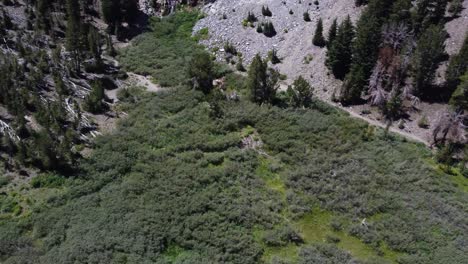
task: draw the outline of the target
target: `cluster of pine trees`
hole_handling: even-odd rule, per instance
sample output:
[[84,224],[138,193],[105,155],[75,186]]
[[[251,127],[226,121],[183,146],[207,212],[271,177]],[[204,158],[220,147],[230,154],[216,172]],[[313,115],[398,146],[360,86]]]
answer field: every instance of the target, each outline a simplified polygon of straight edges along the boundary
[[[77,156],[75,145],[83,143],[81,136],[94,126],[90,121],[84,121],[82,112],[100,113],[106,109],[103,83],[98,79],[91,83],[91,91],[82,101],[70,79],[84,79],[85,73],[106,73],[106,66],[102,60],[103,46],[107,47],[108,55],[116,55],[109,35],[118,32],[123,21],[131,21],[137,16],[138,1],[102,0],[102,10],[96,10],[94,1],[86,0],[27,0],[25,4],[26,26],[16,25],[12,22],[11,14],[6,13],[4,6],[16,6],[21,4],[14,1],[5,1],[0,6],[0,32],[5,39],[0,55],[0,105],[6,108],[8,115],[2,117],[12,129],[7,133],[0,133],[0,160],[3,160],[7,170],[32,166],[46,170],[68,170],[73,167]],[[100,15],[109,25],[108,34],[100,32],[92,23],[92,16]]]
[[[388,0],[373,0],[369,1],[356,1],[356,5],[368,4],[365,10],[355,26],[347,18],[338,26],[336,20],[330,28],[327,45],[328,49],[326,64],[335,77],[344,80],[343,86],[338,96],[338,100],[345,104],[352,104],[358,102],[366,95],[371,96],[372,103],[381,105],[385,108],[385,104],[399,97],[410,94],[418,98],[441,99],[448,99],[460,82],[460,78],[464,73],[466,66],[459,62],[463,56],[463,49],[451,62],[447,74],[447,82],[443,87],[439,87],[434,84],[435,74],[440,63],[447,59],[444,43],[448,36],[444,29],[444,23],[448,20],[445,15],[448,8],[453,16],[457,16],[460,11],[457,3],[451,3],[449,8],[449,0],[420,0],[413,3],[409,0],[392,1]],[[323,44],[321,32],[317,32],[313,43],[319,46]],[[317,30],[321,31],[319,23]],[[444,98],[434,98],[438,96]]]
[[[449,58],[445,50],[445,41],[449,37],[444,28],[445,23],[457,17],[462,9],[461,1],[437,0],[420,0],[416,1],[406,0],[372,0],[368,1],[356,1],[356,5],[368,4],[360,18],[354,26],[348,17],[338,25],[335,19],[328,32],[326,65],[336,78],[343,80],[343,85],[334,98],[345,105],[358,103],[364,100],[380,108],[388,123],[401,118],[405,111],[404,102],[410,102],[415,108],[421,100],[447,102],[452,106],[451,111],[440,118],[433,129],[434,143],[447,143],[463,147],[468,99],[467,81],[468,69],[468,35],[465,36],[465,40],[459,53],[452,56],[448,62],[444,80],[435,76],[439,66]],[[320,22],[313,40],[315,45],[322,46],[324,41]]]

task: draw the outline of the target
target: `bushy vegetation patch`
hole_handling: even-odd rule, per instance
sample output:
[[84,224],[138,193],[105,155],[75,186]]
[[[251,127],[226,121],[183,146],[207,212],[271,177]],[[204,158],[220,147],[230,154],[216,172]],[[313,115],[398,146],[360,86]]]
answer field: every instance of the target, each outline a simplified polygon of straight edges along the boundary
[[[187,77],[186,66],[195,51],[203,49],[197,43],[196,38],[191,37],[193,27],[201,14],[195,12],[179,12],[162,19],[156,18],[152,18],[150,22],[150,32],[145,33],[138,37],[133,42],[131,46],[122,50],[119,59],[126,69],[137,73],[151,75],[157,82],[163,86],[174,86],[187,81]],[[208,37],[208,30],[202,29],[197,38]]]

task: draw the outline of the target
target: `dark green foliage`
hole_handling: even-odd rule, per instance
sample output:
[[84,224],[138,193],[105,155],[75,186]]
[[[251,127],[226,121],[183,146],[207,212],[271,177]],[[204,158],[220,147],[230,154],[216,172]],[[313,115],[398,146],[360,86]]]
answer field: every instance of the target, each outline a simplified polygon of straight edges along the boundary
[[101,37],[98,31],[93,27],[91,27],[88,34],[88,46],[89,50],[93,57],[95,61],[96,66],[101,66],[102,62],[101,56],[102,52],[101,47]]
[[270,10],[268,6],[264,7],[266,6],[262,6],[262,15],[267,17],[271,17],[272,16],[272,12]]
[[66,33],[67,47],[68,50],[74,52],[79,52],[80,46],[80,37],[81,39],[80,32],[81,25],[80,10],[79,0],[66,0],[67,14],[67,29]]
[[45,31],[47,34],[51,28],[50,12],[50,8],[51,6],[48,1],[49,0],[37,0],[36,3],[36,29]]
[[416,50],[414,54],[412,63],[413,69],[413,85],[417,94],[422,95],[430,91],[435,77],[435,72],[446,55],[444,42],[447,37],[447,34],[442,26],[431,25],[422,33],[418,41]]
[[33,178],[30,183],[33,188],[56,188],[60,187],[65,183],[65,179],[62,177],[55,174],[42,174]]
[[357,24],[356,29],[356,37],[353,46],[353,60],[349,75],[343,86],[340,100],[344,103],[352,103],[358,101],[360,98],[362,91],[364,91],[367,85],[367,81],[369,77],[377,59],[378,50],[380,42],[380,35],[374,32],[380,32],[381,24],[380,19],[373,13],[371,13],[369,7],[366,12],[362,15]]
[[460,77],[465,73],[468,68],[468,32],[464,39],[463,45],[460,50],[458,54],[453,55],[450,60],[446,73],[446,77],[447,87],[450,92],[455,90],[460,83]]
[[102,0],[101,5],[103,18],[106,23],[109,24],[109,28],[110,32],[114,32],[113,31],[117,26],[117,25],[121,20],[122,13],[121,12],[120,4],[120,0]]
[[[339,79],[343,79],[348,72],[352,61],[352,51],[354,35],[354,29],[349,16],[340,24],[337,32],[336,39],[330,43],[329,51],[328,49],[327,51],[326,66],[331,70],[335,77]],[[333,36],[333,31],[331,31],[331,36]]]
[[239,57],[238,61],[236,65],[236,70],[240,71],[241,72],[245,72],[246,70],[243,64],[243,60],[242,57]]
[[457,17],[461,12],[463,9],[463,1],[461,0],[452,0],[448,9],[448,11],[453,17]]
[[358,7],[362,5],[364,5],[368,3],[370,1],[368,0],[355,0],[355,5]]
[[277,33],[271,21],[267,21],[263,26],[263,34],[268,37],[274,37]]
[[327,48],[329,49],[331,48],[334,41],[336,39],[338,27],[337,21],[336,17],[333,21],[333,22],[329,29],[328,33]]
[[213,63],[210,55],[206,52],[199,52],[193,56],[191,60],[188,65],[188,75],[191,79],[194,87],[202,91],[206,94],[212,90],[213,86],[213,75],[214,77],[213,68]]
[[93,113],[100,113],[105,109],[105,105],[103,101],[105,97],[104,89],[101,82],[97,81],[92,84],[92,90],[89,95],[85,98],[84,107],[86,111]]
[[191,30],[198,18],[198,13],[177,12],[173,15],[160,20],[155,18],[151,22],[152,31],[139,36],[132,46],[126,49],[122,50],[119,59],[126,69],[141,74],[151,74],[155,81],[163,86],[175,86],[184,82],[188,79],[186,66],[194,52],[203,50],[191,36]]
[[413,14],[413,22],[416,33],[421,33],[425,31],[430,25],[434,25],[438,24],[443,20],[448,2],[448,0],[421,0],[417,2],[415,10]]
[[247,15],[246,20],[248,22],[253,23],[257,21],[257,18],[254,13],[253,13],[249,11]]
[[281,61],[278,56],[277,51],[278,50],[274,49],[270,51],[268,55],[269,55],[269,58],[272,64],[276,64],[281,63]]
[[256,30],[258,34],[259,33],[263,33],[263,24],[262,23],[258,23],[257,26]]
[[258,53],[254,58],[250,66],[248,71],[248,75],[247,88],[250,94],[251,101],[259,104],[266,103],[270,103],[274,100],[276,92],[276,85],[278,81],[279,75],[278,73],[271,69],[268,70],[267,61],[262,59]]
[[226,42],[224,45],[224,50],[225,52],[235,56],[236,54],[237,56],[237,50],[235,46],[231,43],[230,42]]
[[453,93],[450,100],[450,104],[456,108],[457,109],[462,109],[468,111],[468,70],[464,75],[460,77],[461,82],[460,83],[457,88]]
[[398,23],[402,23],[411,24],[411,15],[412,1],[410,0],[396,0],[392,6],[391,11],[391,13],[389,19],[391,22]]
[[300,76],[293,82],[292,87],[288,87],[287,93],[289,98],[289,105],[293,106],[294,107],[308,107],[312,104],[313,89],[307,81],[301,76]]
[[314,35],[313,40],[314,41],[312,41],[314,45],[320,47],[324,47],[326,43],[325,39],[323,35],[323,23],[321,17],[318,21]]

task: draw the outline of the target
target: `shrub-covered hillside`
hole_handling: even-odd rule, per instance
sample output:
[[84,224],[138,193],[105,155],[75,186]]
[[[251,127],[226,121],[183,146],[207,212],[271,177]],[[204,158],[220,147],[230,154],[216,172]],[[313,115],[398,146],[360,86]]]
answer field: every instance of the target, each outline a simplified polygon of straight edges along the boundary
[[[303,79],[297,79],[287,94],[271,95],[269,89],[278,74],[267,70],[266,63],[257,57],[249,70],[248,78],[230,73],[225,77],[227,90],[235,90],[242,95],[251,93],[252,102],[245,97],[229,100],[207,80],[222,73],[207,54],[194,49],[186,54],[192,67],[185,78],[192,77],[195,89],[183,85],[159,94],[147,94],[133,87],[120,94],[121,107],[129,113],[114,133],[99,137],[91,157],[80,161],[76,172],[67,178],[53,174],[42,174],[23,186],[8,186],[0,195],[0,262],[5,263],[409,263],[464,263],[467,257],[467,180],[456,171],[451,175],[444,174],[432,160],[431,153],[423,146],[408,142],[351,118],[346,114],[310,97],[311,89]],[[194,15],[181,12],[162,22],[176,29],[193,24]],[[176,30],[159,34],[144,34],[141,44],[153,38],[166,38]],[[134,52],[135,61],[144,53]],[[191,38],[183,33],[179,38]]]
[[[385,139],[380,132],[373,133],[364,125],[335,110],[316,106],[308,110],[281,109],[276,107],[261,107],[249,102],[222,102],[222,117],[214,119],[211,105],[200,92],[180,90],[146,99],[122,124],[119,132],[101,138],[92,158],[82,164],[81,173],[60,187],[61,193],[50,196],[44,203],[35,207],[29,221],[16,224],[2,222],[0,236],[3,260],[36,259],[38,254],[42,263],[153,263],[205,263],[209,262],[250,263],[273,260],[280,257],[304,263],[323,258],[343,263],[354,257],[362,261],[375,259],[374,263],[397,260],[401,263],[462,263],[466,256],[464,249],[466,226],[466,192],[447,175],[438,172],[428,165],[422,147],[390,138]],[[245,141],[250,137],[265,144],[254,148]],[[324,221],[317,223],[316,219],[323,219],[323,214],[330,214]],[[325,242],[315,239],[323,236],[318,232],[324,232]],[[350,251],[351,255],[338,250]]]

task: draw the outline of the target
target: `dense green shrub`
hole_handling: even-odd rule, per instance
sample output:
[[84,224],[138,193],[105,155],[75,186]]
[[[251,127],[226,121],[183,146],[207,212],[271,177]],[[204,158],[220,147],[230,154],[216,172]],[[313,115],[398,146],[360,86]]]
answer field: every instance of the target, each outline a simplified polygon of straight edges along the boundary
[[30,183],[33,188],[57,188],[63,185],[65,182],[64,178],[55,174],[42,174],[33,178]]
[[191,29],[196,22],[199,16],[197,12],[180,12],[162,19],[153,18],[150,25],[151,31],[140,36],[136,39],[132,46],[122,51],[119,59],[127,70],[142,74],[151,74],[155,81],[164,86],[174,86],[183,83],[188,79],[187,75],[186,66],[194,51],[200,51],[203,49],[197,44],[196,40],[191,38]]

